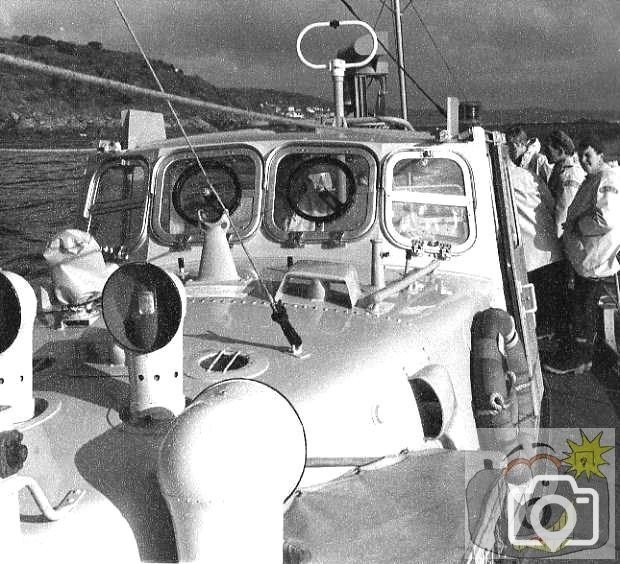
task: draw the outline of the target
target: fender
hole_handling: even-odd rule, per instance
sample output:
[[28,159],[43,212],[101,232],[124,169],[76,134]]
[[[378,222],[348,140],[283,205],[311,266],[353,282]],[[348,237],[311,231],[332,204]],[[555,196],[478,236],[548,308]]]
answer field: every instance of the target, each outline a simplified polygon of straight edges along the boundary
[[[512,316],[502,309],[490,308],[474,315],[471,330],[472,345],[471,364],[472,406],[477,428],[516,430],[518,428],[520,407],[519,391],[531,385],[531,376],[523,346],[518,336]],[[504,344],[504,354],[500,351],[498,339],[501,334]]]

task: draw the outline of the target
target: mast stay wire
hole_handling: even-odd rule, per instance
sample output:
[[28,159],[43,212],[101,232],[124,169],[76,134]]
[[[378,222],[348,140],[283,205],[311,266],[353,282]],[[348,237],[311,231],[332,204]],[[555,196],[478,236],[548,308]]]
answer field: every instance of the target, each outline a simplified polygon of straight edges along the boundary
[[[423,96],[429,101],[430,101],[437,110],[443,117],[447,117],[447,113],[445,109],[434,100],[416,80],[403,66],[399,64],[397,60],[384,43],[378,38],[378,43],[384,50],[388,56],[414,85]],[[348,0],[339,0],[355,18],[361,21],[363,21],[347,1]]]
[[462,97],[462,99],[467,99],[467,97],[461,83],[457,79],[451,68],[434,38],[423,19],[420,13],[416,7],[413,0],[409,0],[409,2],[403,11],[403,13],[410,7],[411,7],[439,55],[451,78],[456,86],[459,93]]
[[[466,99],[468,98],[462,85],[455,75],[427,26],[419,11],[416,7],[413,0],[409,0],[405,7],[403,8],[401,13],[403,14],[411,7],[414,11],[417,17],[440,57],[458,91],[461,96],[461,99]],[[390,12],[394,13],[394,10],[389,6],[387,4],[386,0],[381,0],[381,7],[374,26],[376,28],[379,20],[384,8],[387,8]]]
[[378,23],[380,19],[384,9],[386,7],[386,3],[385,0],[381,0],[381,7],[376,18],[373,28],[374,29],[376,30],[377,26]]
[[[289,322],[287,314],[281,302],[277,303],[260,275],[257,267],[242,239],[240,233],[227,208],[224,204],[219,194],[211,182],[205,169],[170,100],[165,100],[181,132],[186,143],[197,163],[206,181],[208,188],[215,197],[227,218],[240,245],[249,262],[250,266],[267,297],[272,311],[272,319],[280,325],[287,339],[291,345],[293,352],[297,354],[301,352],[301,339]],[[157,75],[130,24],[117,0],[113,0],[122,19],[146,63],[160,91],[166,93]]]

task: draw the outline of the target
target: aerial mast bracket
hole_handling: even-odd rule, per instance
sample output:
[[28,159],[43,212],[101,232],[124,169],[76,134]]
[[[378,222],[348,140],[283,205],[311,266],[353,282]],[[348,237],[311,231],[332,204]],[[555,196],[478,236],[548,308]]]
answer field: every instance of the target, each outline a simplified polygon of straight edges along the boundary
[[[332,76],[333,84],[335,111],[335,116],[334,125],[337,127],[346,127],[344,115],[344,75],[346,69],[351,68],[363,67],[370,63],[376,55],[378,47],[378,41],[376,33],[372,27],[365,22],[358,20],[349,20],[341,21],[333,20],[330,22],[318,22],[308,25],[301,31],[297,39],[297,54],[302,63],[312,69],[319,70],[329,70]],[[366,58],[361,61],[355,62],[347,62],[338,58],[331,59],[328,63],[313,63],[307,60],[303,54],[301,48],[301,42],[304,36],[312,29],[324,27],[329,27],[336,29],[342,26],[357,26],[365,28],[369,33],[372,39],[373,45],[370,54]]]

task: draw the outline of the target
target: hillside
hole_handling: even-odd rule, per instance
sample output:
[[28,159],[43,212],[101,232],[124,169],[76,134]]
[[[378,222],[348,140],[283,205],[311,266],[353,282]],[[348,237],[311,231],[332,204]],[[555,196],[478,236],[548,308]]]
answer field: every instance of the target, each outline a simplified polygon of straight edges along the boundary
[[[49,76],[0,64],[0,137],[50,132],[79,132],[101,137],[118,128],[121,110],[130,107],[164,113],[167,126],[174,130],[173,119],[165,103],[94,86]],[[104,49],[98,41],[80,45],[40,36],[9,39],[0,38],[0,52],[88,74],[147,88],[156,89],[154,81],[140,55]],[[258,111],[284,109],[290,106],[297,108],[329,106],[326,102],[315,97],[272,90],[219,88],[199,77],[186,75],[182,70],[162,60],[153,60],[152,63],[165,90],[170,93],[225,105]],[[183,124],[189,131],[203,131],[242,127],[245,123],[242,117],[187,106],[182,108]]]
[[[180,134],[164,102],[50,76],[0,64],[0,144],[13,146],[22,142],[28,144],[33,137],[79,139],[85,144],[97,139],[118,136],[121,109],[132,108],[163,112],[170,136]],[[155,83],[140,55],[106,49],[98,41],[80,45],[41,36],[24,36],[10,39],[0,38],[0,52],[84,73],[155,90]],[[186,75],[183,70],[161,60],[152,60],[153,65],[165,90],[178,95],[265,113],[285,115],[292,106],[292,115],[311,117],[330,110],[329,103],[313,96],[266,89],[218,87],[200,77]],[[620,112],[550,110],[546,108],[497,109],[481,107],[481,121],[484,126],[504,128],[511,124],[526,124],[533,134],[544,135],[544,131],[558,126],[577,136],[584,131],[595,131],[605,139],[617,141],[620,136]],[[190,132],[233,129],[247,125],[247,121],[236,115],[184,106],[179,108],[185,128]],[[413,108],[409,113],[409,119],[417,128],[432,130],[445,127],[445,120],[434,110]]]

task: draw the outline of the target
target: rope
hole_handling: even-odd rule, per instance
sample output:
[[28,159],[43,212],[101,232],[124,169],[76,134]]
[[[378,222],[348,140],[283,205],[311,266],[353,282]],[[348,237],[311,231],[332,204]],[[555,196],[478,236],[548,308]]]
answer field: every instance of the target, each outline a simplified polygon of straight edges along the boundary
[[[403,66],[399,64],[396,58],[391,53],[385,44],[378,38],[378,42],[384,50],[388,56],[397,66],[414,85],[423,96],[429,101],[430,101],[437,110],[443,117],[447,117],[447,113],[445,109],[437,103],[409,73]],[[339,0],[355,18],[361,21],[363,21],[346,0]]]
[[373,26],[373,29],[377,29],[377,25],[380,19],[384,9],[386,6],[385,0],[381,0],[381,7],[379,11]]

